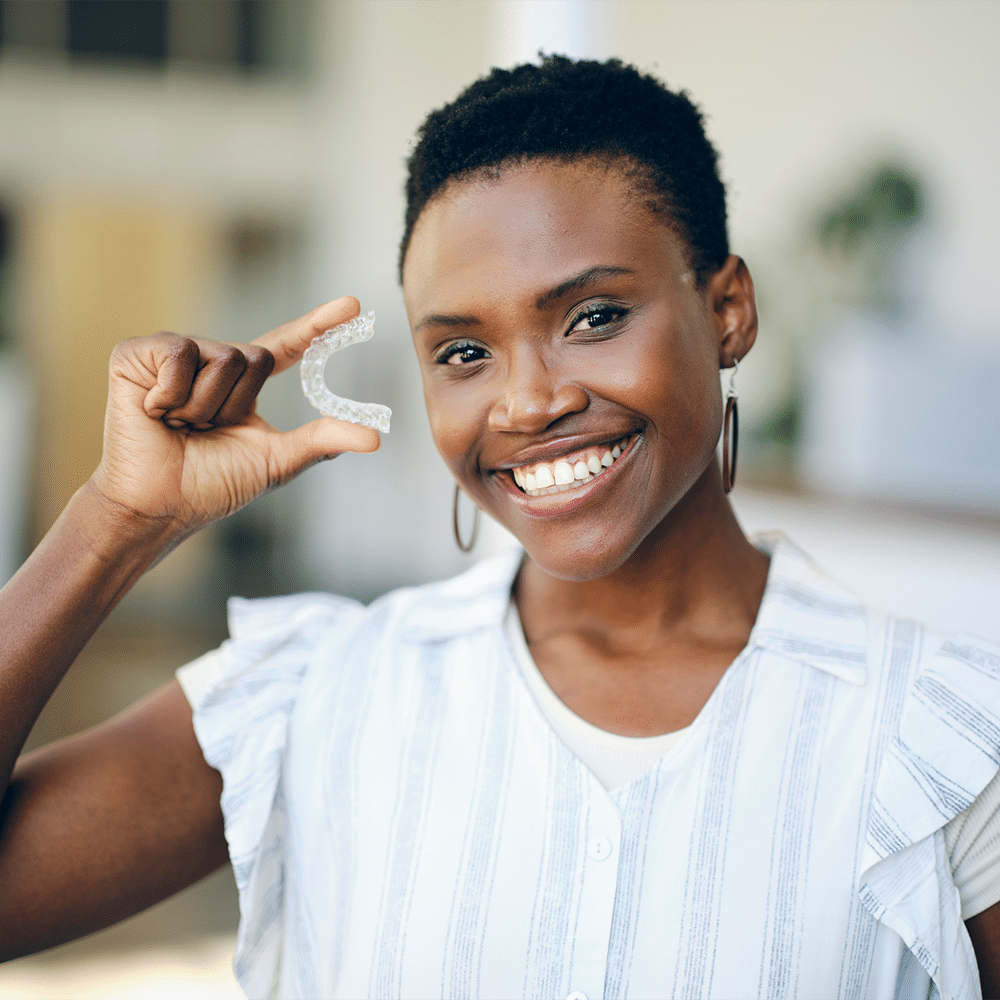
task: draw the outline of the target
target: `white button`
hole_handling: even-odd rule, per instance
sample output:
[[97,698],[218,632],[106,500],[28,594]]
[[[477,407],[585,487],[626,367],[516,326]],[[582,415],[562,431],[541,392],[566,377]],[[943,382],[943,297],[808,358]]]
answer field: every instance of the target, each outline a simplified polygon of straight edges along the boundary
[[[608,857],[612,850],[612,845],[608,839],[601,837],[596,837],[589,842],[588,849],[588,853],[591,858],[598,861],[602,861]],[[572,997],[583,996],[574,993]]]
[[566,996],[566,1000],[587,1000],[587,996],[583,992],[575,991]]

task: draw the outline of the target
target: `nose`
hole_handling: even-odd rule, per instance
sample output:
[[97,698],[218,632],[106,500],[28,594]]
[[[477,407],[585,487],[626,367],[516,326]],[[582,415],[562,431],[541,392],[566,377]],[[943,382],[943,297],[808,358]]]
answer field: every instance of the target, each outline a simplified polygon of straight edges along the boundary
[[560,378],[558,372],[550,370],[535,351],[524,351],[510,361],[500,396],[490,410],[488,424],[490,430],[500,432],[539,433],[569,414],[582,411],[587,407],[589,400],[587,393],[581,386],[567,379]]

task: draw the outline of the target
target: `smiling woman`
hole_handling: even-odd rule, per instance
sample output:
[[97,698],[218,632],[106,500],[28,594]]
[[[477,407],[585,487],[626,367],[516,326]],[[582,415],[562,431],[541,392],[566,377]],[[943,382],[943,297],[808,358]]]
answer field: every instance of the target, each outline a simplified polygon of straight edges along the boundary
[[[729,508],[707,501],[722,488],[713,460],[722,415],[717,372],[750,349],[757,328],[752,285],[742,261],[730,257],[700,289],[678,238],[633,192],[635,170],[586,159],[570,163],[536,160],[508,168],[496,179],[471,178],[430,202],[415,225],[404,265],[404,289],[424,378],[425,398],[436,445],[464,491],[521,539],[537,564],[557,578],[588,579],[607,576],[640,550],[652,556],[681,499],[693,490],[688,508],[711,520]],[[727,537],[717,543],[753,552],[729,512]],[[605,475],[578,479],[574,467],[612,457]],[[540,496],[530,496],[515,480],[532,473]],[[767,563],[758,555],[758,595]]]
[[[369,607],[324,594],[231,604],[231,641],[178,671],[178,680],[116,721],[18,762],[5,797],[0,857],[4,938],[8,955],[43,947],[110,923],[184,886],[231,857],[242,899],[236,974],[250,997],[773,997],[968,998],[1000,986],[1000,650],[871,614],[780,534],[745,538],[728,503],[715,453],[723,418],[718,372],[741,360],[758,335],[753,286],[746,264],[729,252],[715,155],[691,101],[629,67],[552,58],[485,78],[427,120],[412,157],[400,270],[434,441],[461,489],[515,534],[524,547],[443,583],[390,593]],[[184,537],[325,457],[379,447],[376,431],[326,418],[281,435],[255,415],[255,396],[268,376],[295,363],[318,334],[357,315],[357,301],[343,298],[265,335],[248,348],[164,335],[120,344],[113,356],[104,461],[0,599],[4,751],[10,768],[35,716],[94,628],[137,575]]]

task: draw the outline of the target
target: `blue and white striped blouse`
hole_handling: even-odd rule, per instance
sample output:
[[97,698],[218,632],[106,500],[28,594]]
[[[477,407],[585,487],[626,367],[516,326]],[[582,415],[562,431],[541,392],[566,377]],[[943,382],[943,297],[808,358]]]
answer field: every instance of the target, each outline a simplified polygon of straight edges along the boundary
[[1000,769],[1000,650],[978,640],[935,637],[911,621],[875,619],[786,540],[771,535],[757,543],[773,549],[766,591],[751,637],[679,744],[648,772],[609,793],[556,736],[524,684],[502,626],[520,553],[507,553],[447,582],[393,592],[368,607],[317,594],[231,604],[232,640],[179,672],[206,758],[224,774],[223,811],[242,904],[235,970],[249,997],[736,998],[979,998],[978,977],[941,828],[970,804]]

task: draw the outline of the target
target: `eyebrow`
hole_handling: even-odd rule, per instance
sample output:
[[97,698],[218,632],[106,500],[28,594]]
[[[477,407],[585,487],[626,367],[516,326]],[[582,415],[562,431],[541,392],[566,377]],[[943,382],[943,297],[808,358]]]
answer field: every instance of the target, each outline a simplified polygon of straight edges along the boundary
[[543,310],[568,293],[599,282],[608,278],[635,273],[632,269],[616,266],[597,266],[570,277],[537,297],[535,303],[536,309]]
[[[634,269],[617,266],[604,265],[593,267],[570,277],[536,297],[535,306],[537,310],[543,310],[569,293],[612,277],[634,274]],[[481,321],[473,315],[431,313],[422,318],[415,328],[416,333],[427,327],[467,328],[481,325]]]
[[469,327],[481,325],[479,319],[474,316],[432,313],[425,316],[416,326],[415,333],[428,326],[445,327]]

